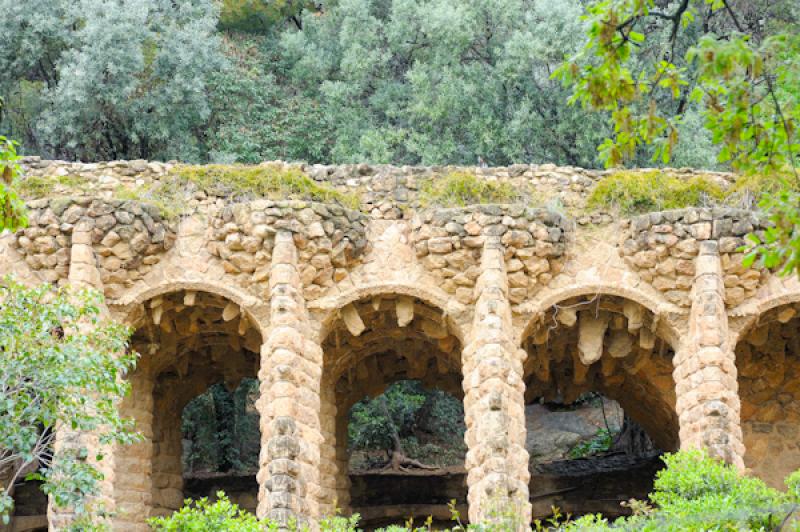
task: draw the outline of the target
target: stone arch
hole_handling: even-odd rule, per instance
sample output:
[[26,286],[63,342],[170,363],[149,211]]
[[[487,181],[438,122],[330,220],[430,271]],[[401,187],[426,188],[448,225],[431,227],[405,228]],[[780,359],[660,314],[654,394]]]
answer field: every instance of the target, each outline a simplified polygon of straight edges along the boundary
[[146,517],[170,513],[182,506],[183,494],[181,415],[186,403],[220,381],[234,389],[244,377],[257,377],[260,361],[260,349],[263,342],[262,325],[251,307],[241,306],[249,301],[230,290],[220,290],[205,283],[176,282],[152,288],[137,294],[130,294],[123,313],[124,321],[135,329],[131,344],[140,355],[137,367],[128,377],[132,387],[131,393],[123,402],[121,409],[123,415],[134,419],[144,440],[122,449],[115,456],[116,479],[114,494],[117,512],[114,525],[115,530],[147,530]]
[[[388,292],[372,286],[339,300],[340,305],[329,313],[323,321],[322,334],[323,365],[321,398],[321,425],[324,442],[321,454],[322,473],[321,485],[335,492],[338,506],[350,510],[350,482],[348,476],[347,426],[349,409],[363,397],[380,395],[390,384],[399,380],[420,380],[425,387],[440,389],[458,398],[463,398],[461,363],[462,331],[441,305],[430,304],[433,297],[409,286]],[[395,518],[402,519],[409,516],[398,514]],[[390,517],[386,512],[381,517]]]
[[800,446],[797,442],[800,435],[800,293],[792,292],[764,301],[757,307],[758,311],[741,322],[735,345],[739,397],[741,404],[741,422],[745,452],[744,457],[745,465],[772,486],[782,488],[785,476],[800,468]]
[[340,318],[341,310],[348,305],[364,300],[385,295],[398,296],[406,296],[418,299],[429,307],[439,309],[446,318],[453,332],[462,343],[464,342],[464,334],[460,317],[466,310],[464,306],[442,291],[428,286],[422,288],[418,285],[390,282],[378,282],[374,283],[362,284],[335,297],[327,299],[310,306],[313,311],[316,307],[322,314],[319,320],[320,326],[319,330],[318,341],[322,343],[334,327],[336,320]]
[[237,304],[243,313],[247,315],[262,337],[266,337],[269,317],[269,309],[267,304],[236,286],[222,281],[211,279],[176,279],[156,285],[138,284],[131,290],[125,293],[119,300],[110,302],[109,306],[117,319],[122,323],[135,327],[142,318],[142,310],[145,303],[163,295],[175,292],[188,291],[209,293]]
[[[666,301],[654,294],[649,290],[642,289],[637,286],[627,286],[622,283],[605,283],[590,282],[572,284],[557,290],[547,291],[535,300],[520,307],[520,311],[532,315],[521,332],[520,343],[530,334],[532,328],[541,314],[546,312],[560,302],[571,298],[600,295],[618,297],[635,302],[654,315],[660,317],[672,312],[682,312],[675,305]],[[681,332],[667,321],[659,318],[658,322],[659,332],[666,341],[677,348],[680,342]]]
[[618,402],[625,412],[643,428],[661,450],[670,451],[679,449],[679,425],[676,410],[673,357],[677,346],[677,332],[661,318],[658,304],[646,297],[621,287],[614,289],[594,287],[591,291],[575,289],[560,292],[561,297],[553,296],[542,301],[541,309],[526,326],[521,336],[521,344],[527,355],[524,365],[525,395],[526,405],[539,399],[569,404],[586,392],[593,391]]

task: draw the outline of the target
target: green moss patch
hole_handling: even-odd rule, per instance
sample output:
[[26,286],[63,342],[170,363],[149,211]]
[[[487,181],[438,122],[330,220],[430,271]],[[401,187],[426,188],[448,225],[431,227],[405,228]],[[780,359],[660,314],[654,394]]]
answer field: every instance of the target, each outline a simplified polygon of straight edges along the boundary
[[191,183],[201,190],[209,194],[240,199],[249,199],[260,197],[275,199],[303,199],[324,202],[337,202],[349,208],[356,209],[360,206],[360,199],[357,194],[341,192],[329,185],[316,182],[297,168],[274,165],[247,166],[243,165],[213,165],[191,166],[177,166],[169,175],[185,183]]
[[604,178],[595,186],[587,202],[588,208],[615,210],[625,215],[722,203],[726,197],[726,192],[710,179],[700,176],[684,179],[658,171],[643,172],[629,171],[620,171]]
[[420,191],[420,203],[424,206],[459,207],[474,204],[512,203],[523,199],[524,194],[510,183],[497,181],[491,181],[468,172],[460,171],[454,171],[441,176],[432,178],[423,182]]
[[179,165],[158,181],[132,189],[120,187],[114,193],[115,198],[139,201],[155,206],[165,218],[171,219],[183,214],[190,199],[199,191],[208,195],[227,198],[237,201],[244,201],[258,198],[281,199],[299,199],[329,203],[335,202],[351,209],[358,209],[360,205],[360,198],[358,194],[341,192],[326,184],[316,182],[297,168],[268,165],[251,166],[239,165]]
[[23,198],[29,200],[45,198],[54,195],[57,186],[65,188],[71,192],[81,189],[87,185],[86,179],[76,176],[25,176],[17,182],[18,193]]

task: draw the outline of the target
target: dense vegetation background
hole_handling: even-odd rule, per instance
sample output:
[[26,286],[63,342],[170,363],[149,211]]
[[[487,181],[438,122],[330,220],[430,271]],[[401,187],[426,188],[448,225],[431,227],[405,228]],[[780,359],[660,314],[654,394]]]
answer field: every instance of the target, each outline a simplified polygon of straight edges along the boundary
[[[550,76],[561,63],[584,47],[588,22],[581,18],[587,3],[580,0],[257,0],[136,0],[123,7],[119,0],[0,0],[5,20],[0,42],[0,95],[6,100],[0,134],[19,140],[25,153],[72,160],[153,159],[199,162],[257,162],[274,159],[332,163],[363,162],[406,164],[503,164],[522,162],[599,166],[597,146],[612,132],[608,113],[565,104],[572,90]],[[676,102],[666,114],[679,114],[682,142],[673,155],[672,166],[715,167],[717,153],[694,102]],[[791,0],[735,1],[745,23],[763,35],[793,27],[800,16],[798,4]],[[726,30],[723,15],[698,16],[679,36],[676,49],[681,53],[704,32]],[[653,147],[639,147],[631,164],[648,165]],[[653,47],[652,53],[640,53],[635,60],[656,64],[662,59]],[[665,9],[676,2],[657,1]]]

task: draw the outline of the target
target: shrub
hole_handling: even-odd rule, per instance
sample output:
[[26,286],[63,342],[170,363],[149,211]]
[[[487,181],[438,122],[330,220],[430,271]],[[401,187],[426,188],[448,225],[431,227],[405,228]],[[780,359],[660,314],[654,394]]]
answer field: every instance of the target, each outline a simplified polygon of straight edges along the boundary
[[472,204],[507,203],[522,199],[522,195],[511,183],[486,180],[468,172],[460,171],[453,171],[443,176],[427,180],[421,186],[420,202],[424,206],[461,207]]
[[688,179],[683,179],[658,171],[643,172],[629,171],[621,171],[608,176],[596,185],[588,199],[588,206],[592,208],[613,209],[625,214],[632,214],[653,211],[682,208],[720,202],[724,199],[725,194],[721,187],[710,180],[699,176]]
[[278,530],[278,526],[273,523],[262,521],[230,501],[224,492],[219,491],[217,495],[217,501],[211,503],[206,497],[196,501],[186,500],[183,508],[169,516],[163,517],[151,518],[148,522],[155,531],[166,532],[258,532]]
[[604,530],[683,531],[752,530],[779,530],[781,524],[795,506],[793,502],[797,497],[795,490],[800,476],[796,473],[786,480],[791,489],[787,494],[768,487],[759,479],[742,475],[731,466],[708,456],[704,451],[682,451],[662,456],[667,467],[657,474],[653,492],[648,496],[654,507],[640,501],[632,501],[627,505],[635,510],[633,516],[616,520],[612,525],[600,516],[585,516],[564,526],[565,531]]

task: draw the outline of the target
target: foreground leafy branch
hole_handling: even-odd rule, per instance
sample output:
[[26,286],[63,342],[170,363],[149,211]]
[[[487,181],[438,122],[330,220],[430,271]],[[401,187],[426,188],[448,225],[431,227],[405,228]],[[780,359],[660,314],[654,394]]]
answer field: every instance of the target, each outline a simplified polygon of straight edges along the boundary
[[[93,290],[55,289],[48,285],[28,288],[9,278],[0,281],[0,423],[0,514],[7,522],[12,511],[14,486],[23,479],[42,480],[44,490],[58,507],[72,507],[78,516],[89,516],[85,498],[96,493],[102,475],[95,464],[103,459],[102,454],[92,454],[80,437],[81,433],[91,432],[101,445],[132,442],[135,438],[130,422],[120,417],[117,406],[129,387],[121,377],[134,366],[136,355],[128,349],[129,329],[101,318],[100,307],[102,295]],[[54,456],[54,444],[57,437],[59,452]]]

